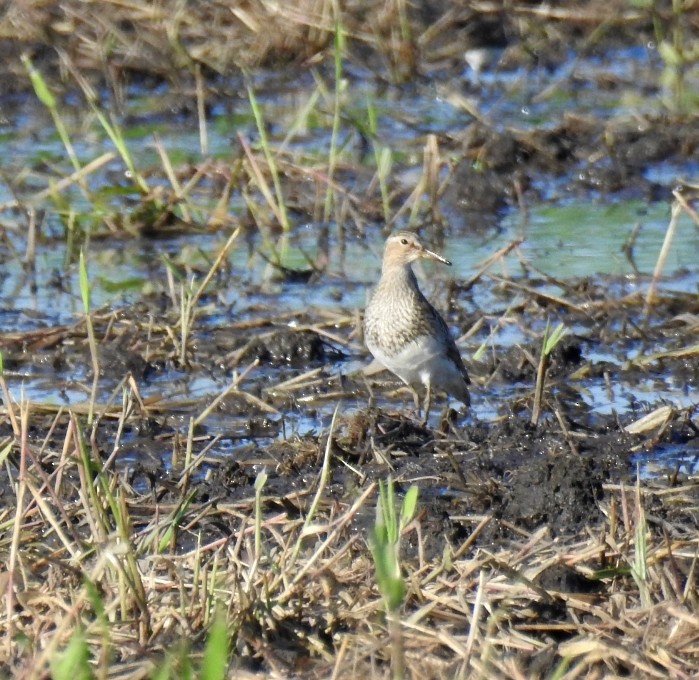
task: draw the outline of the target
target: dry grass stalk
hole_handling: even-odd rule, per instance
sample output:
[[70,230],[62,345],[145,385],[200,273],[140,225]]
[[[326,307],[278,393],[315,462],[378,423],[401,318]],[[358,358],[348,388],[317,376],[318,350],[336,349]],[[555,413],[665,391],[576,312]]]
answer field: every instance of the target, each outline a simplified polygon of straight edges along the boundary
[[[384,677],[388,640],[366,544],[350,528],[358,516],[370,511],[374,487],[370,483],[355,500],[330,500],[323,484],[302,489],[293,501],[310,510],[310,497],[314,497],[315,516],[309,524],[274,509],[275,497],[262,494],[261,550],[255,559],[253,541],[256,530],[252,521],[254,498],[234,504],[195,500],[184,484],[170,503],[154,500],[105,467],[93,478],[84,466],[97,454],[93,446],[80,444],[79,420],[57,415],[52,428],[68,424],[61,452],[45,441],[40,451],[61,463],[48,473],[27,438],[32,414],[23,407],[19,465],[14,533],[0,544],[11,548],[14,579],[7,582],[6,598],[12,606],[0,628],[7,641],[5,658],[17,658],[16,632],[29,641],[19,666],[28,677],[39,677],[52,654],[65,645],[76,623],[82,622],[99,666],[101,657],[121,677],[138,677],[150,673],[173,633],[190,634],[205,627],[216,601],[225,602],[243,655],[257,655],[284,674],[293,668],[269,647],[259,645],[259,626],[274,637],[282,628],[292,637],[294,654],[307,656],[317,670],[343,678],[342,659],[374,678]],[[475,547],[475,538],[494,518],[473,518],[476,530],[444,564],[437,555],[406,561],[409,600],[400,622],[409,677],[468,677],[475,673],[512,679],[524,673],[523,661],[551,651],[568,668],[560,677],[585,677],[602,669],[652,677],[682,677],[699,658],[695,643],[699,611],[694,591],[699,540],[686,521],[696,507],[696,489],[688,485],[674,489],[608,486],[608,507],[621,506],[623,521],[591,528],[590,536],[552,537],[547,528],[486,550]],[[560,564],[584,574],[605,573],[595,594],[561,593],[537,583],[540,576]],[[627,569],[638,561],[639,521],[653,498],[672,513],[663,523],[644,520],[644,596]],[[94,601],[81,579],[96,585],[110,623],[94,615]],[[565,620],[540,621],[534,612],[543,604],[566,612]],[[54,617],[62,621],[45,646],[36,623]],[[208,446],[181,471],[181,480],[189,479],[205,456]],[[553,648],[542,643],[541,635],[564,636]],[[231,528],[227,535],[210,531],[215,524]],[[152,659],[136,653],[146,643]],[[330,448],[326,447],[326,465],[334,465]],[[332,643],[316,634],[329,629]],[[194,540],[190,550],[172,549]],[[187,611],[186,621],[174,612]]]

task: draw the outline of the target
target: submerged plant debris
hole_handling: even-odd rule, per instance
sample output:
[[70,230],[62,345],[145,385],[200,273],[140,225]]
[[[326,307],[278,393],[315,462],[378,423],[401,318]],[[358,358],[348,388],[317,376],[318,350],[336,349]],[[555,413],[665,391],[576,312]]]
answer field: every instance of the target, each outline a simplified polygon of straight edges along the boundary
[[[158,3],[10,2],[0,12],[0,110],[12,150],[22,119],[34,136],[37,153],[8,153],[2,162],[1,256],[8,273],[1,286],[0,579],[6,615],[0,618],[0,676],[23,678],[96,677],[457,678],[693,677],[699,668],[697,561],[699,550],[699,374],[696,182],[699,123],[696,113],[699,10],[666,3],[593,2],[575,10],[524,3],[390,3]],[[365,291],[377,275],[382,238],[394,227],[414,229],[456,263],[447,281],[435,268],[419,273],[423,288],[453,328],[473,383],[471,411],[456,411],[442,398],[423,425],[407,387],[370,364],[360,325]],[[575,207],[566,229],[543,238],[549,260],[562,259],[566,241],[587,228],[577,204],[640,205],[609,258],[623,260],[625,273],[576,276],[533,261],[526,229],[541,206]],[[399,501],[413,484],[418,488],[417,510],[400,539],[401,603],[387,613],[370,550],[379,484],[391,477]],[[649,265],[644,217],[658,206],[664,225]],[[165,138],[185,128],[197,131],[196,155]],[[136,87],[155,91],[142,111],[128,99]],[[671,249],[684,269],[665,266]],[[459,259],[478,242],[478,258]]]

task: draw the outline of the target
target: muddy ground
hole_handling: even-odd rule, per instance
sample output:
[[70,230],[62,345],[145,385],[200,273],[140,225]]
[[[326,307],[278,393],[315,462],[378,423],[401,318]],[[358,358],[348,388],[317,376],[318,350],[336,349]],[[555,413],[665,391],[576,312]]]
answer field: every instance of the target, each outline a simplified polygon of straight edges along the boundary
[[[322,496],[322,534],[346,539],[336,554],[304,580],[273,590],[278,546],[267,553],[269,573],[236,601],[235,619],[236,669],[285,677],[329,677],[342,636],[354,636],[370,651],[358,653],[350,672],[388,673],[388,655],[375,646],[382,619],[366,539],[374,518],[374,499],[352,511],[356,499],[390,474],[401,492],[414,483],[419,487],[418,525],[405,534],[403,569],[413,579],[438,564],[454,601],[424,616],[427,630],[454,629],[461,646],[437,642],[427,651],[408,640],[413,677],[469,677],[470,667],[461,667],[480,593],[472,564],[519,583],[536,537],[546,536],[554,555],[527,585],[533,606],[493,606],[488,615],[507,619],[501,630],[528,638],[507,637],[495,655],[502,667],[479,666],[482,677],[549,677],[572,652],[561,647],[588,628],[619,652],[595,655],[587,668],[633,677],[662,677],[669,667],[688,677],[696,670],[696,562],[699,432],[695,408],[699,387],[699,295],[684,284],[682,272],[654,283],[648,275],[555,280],[536,271],[521,253],[517,274],[463,273],[447,286],[432,286],[428,292],[456,335],[473,382],[471,411],[455,411],[439,399],[426,426],[421,423],[409,391],[388,374],[366,372],[370,357],[362,342],[361,312],[338,295],[336,307],[289,313],[282,300],[301,286],[339,286],[330,251],[345,250],[340,237],[366,243],[389,231],[371,173],[360,163],[337,172],[334,182],[349,188],[350,218],[336,231],[318,227],[318,258],[302,271],[276,267],[279,295],[260,305],[260,291],[227,265],[217,271],[213,286],[198,300],[184,354],[178,344],[180,319],[163,288],[93,312],[99,371],[95,425],[88,425],[93,366],[85,321],[61,326],[39,319],[31,330],[12,328],[13,309],[0,340],[4,378],[16,403],[23,379],[42,377],[64,398],[64,405],[31,403],[20,428],[9,417],[0,424],[2,440],[3,551],[11,532],[20,472],[50,490],[27,503],[24,576],[37,589],[80,588],[81,575],[70,560],[99,546],[94,519],[70,514],[84,503],[86,470],[72,465],[80,440],[91,454],[90,481],[109,471],[131,513],[129,529],[144,565],[154,554],[168,560],[148,601],[160,605],[182,559],[201,544],[235,546],[235,556],[221,571],[233,575],[255,512],[256,480],[267,474],[260,502],[265,529],[282,546],[310,510],[324,459],[330,468]],[[691,168],[699,148],[699,120],[687,111],[606,119],[571,112],[559,122],[515,130],[475,116],[468,126],[438,135],[444,173],[421,223],[421,235],[435,248],[466,231],[495,228],[501,215],[564,195],[600,202],[622,198],[676,202],[691,215],[697,183],[648,173],[661,162]],[[536,48],[517,34],[528,4],[503,36],[490,12],[421,3],[422,27],[452,15],[458,36],[479,17],[485,42],[506,43],[511,64],[555,62],[589,22],[585,15],[549,23],[550,41],[536,35]],[[139,637],[128,626],[145,614],[124,607],[124,648],[112,653],[114,665],[164,656],[172,642],[190,636],[199,650],[209,602],[167,628],[144,623]],[[438,36],[430,35],[403,75],[377,41],[369,54],[351,41],[347,57],[363,67],[379,64],[418,90],[438,74],[446,83],[463,70],[461,41],[440,57]],[[630,566],[641,505],[664,572],[652,582],[660,596],[628,624],[615,597],[624,591],[637,604]],[[70,57],[90,74],[102,64],[89,49],[93,15],[64,17],[75,3],[37,3],[34,17],[60,49],[76,25],[88,26],[82,49],[72,42]],[[121,21],[108,85],[121,69],[133,79],[165,81],[173,60],[168,41],[152,42],[152,70],[125,57],[126,36],[146,25]],[[293,166],[283,178],[283,193],[297,224],[312,224],[318,207],[306,173]],[[193,228],[165,211],[156,220],[134,220],[145,249],[168,250],[171,235],[181,236]],[[545,324],[563,324],[569,330],[547,359],[540,418],[531,422]],[[15,628],[43,650],[43,632],[31,629],[46,603],[20,597],[14,602]],[[231,65],[214,61],[203,47],[197,54],[214,93],[225,97],[244,80],[215,72]],[[665,658],[660,653],[674,632],[655,644],[651,616],[665,617],[666,610],[690,629]],[[596,36],[595,50],[653,35],[653,16],[629,19],[623,34]],[[176,528],[157,550],[138,542],[169,512]],[[250,213],[235,224],[251,253],[261,247],[261,231]],[[286,45],[292,67],[328,46],[328,30],[304,50]],[[613,76],[575,83],[582,93],[629,86]],[[403,607],[407,618],[426,605],[423,592],[415,585]],[[24,668],[19,645],[0,664],[9,676]],[[36,52],[37,64],[59,73],[51,46]],[[81,549],[70,554],[53,530],[60,524]],[[390,208],[398,209],[414,187],[394,186]],[[497,330],[504,325],[517,329],[518,342],[500,345]],[[4,44],[9,60],[40,38],[32,32],[25,45]],[[278,47],[246,64],[271,63],[287,54]],[[0,20],[15,25],[22,4],[12,2]],[[653,459],[657,473],[639,480],[639,461]],[[599,609],[580,611],[566,599],[572,593]],[[576,558],[572,546],[588,539],[597,547]],[[227,309],[214,289],[239,291]],[[220,389],[187,394],[199,378]],[[183,184],[198,168],[178,168]],[[661,96],[658,83],[645,88],[645,96]],[[33,524],[40,508],[52,521]],[[187,270],[201,282],[207,268]],[[78,385],[86,401],[67,396]],[[66,285],[59,272],[47,286]],[[187,609],[173,596],[172,611]],[[364,285],[347,275],[346,286]],[[632,238],[625,255],[633,262]]]
[[[473,380],[474,412],[455,411],[439,400],[426,427],[414,411],[412,396],[388,374],[346,370],[353,360],[368,363],[371,357],[359,343],[352,309],[344,322],[334,324],[332,342],[310,313],[297,319],[306,330],[278,329],[268,319],[196,330],[185,365],[175,357],[165,329],[177,321],[146,298],[136,307],[95,314],[103,385],[117,386],[128,375],[138,389],[150,395],[123,417],[104,409],[96,427],[86,427],[84,415],[77,417],[96,460],[114,469],[130,491],[135,535],[151,524],[154,508],[175,508],[188,493],[187,517],[169,547],[173,555],[188,553],[198,544],[238,540],[239,516],[252,511],[256,479],[262,470],[268,474],[261,501],[265,519],[303,520],[328,446],[331,454],[322,505],[328,511],[348,507],[373,483],[392,474],[400,494],[411,484],[418,484],[420,533],[408,533],[402,549],[405,567],[441,562],[447,544],[462,561],[493,553],[496,572],[514,575],[500,551],[542,531],[562,546],[586,536],[602,537],[626,510],[610,490],[639,483],[632,455],[661,453],[666,445],[682,451],[682,463],[667,462],[654,479],[641,480],[650,528],[679,543],[696,535],[698,489],[692,460],[699,456],[699,439],[694,408],[674,408],[675,399],[637,397],[669,391],[691,398],[698,386],[696,338],[699,300],[695,294],[663,292],[645,317],[643,296],[637,292],[609,294],[628,285],[628,281],[569,281],[554,299],[548,281],[529,277],[502,287],[503,315],[511,286],[527,286],[533,292],[507,320],[532,330],[548,318],[572,328],[549,356],[540,422],[530,422],[541,340],[487,352],[478,362],[464,355]],[[79,369],[91,382],[84,323],[2,341],[6,377],[44,364],[62,380]],[[308,609],[305,614],[284,615],[270,630],[258,620],[245,618],[238,633],[238,668],[263,673],[275,666],[280,645],[286,649],[286,673],[294,673],[315,655],[296,636],[308,627]],[[170,376],[210,374],[232,377],[245,366],[249,375],[194,429],[192,456],[206,452],[190,474],[185,474],[185,441],[189,417],[197,417],[214,396],[195,401],[168,398]],[[60,466],[71,417],[31,407],[27,439],[45,475],[53,477]],[[558,560],[541,571],[530,587],[541,593],[561,592],[581,597],[604,597],[602,582]],[[571,625],[570,610],[547,595],[534,611],[510,612],[511,626],[541,626],[544,631]],[[354,560],[366,559],[365,539],[375,518],[372,502],[358,510],[341,533],[350,540],[349,556]],[[494,310],[447,314],[452,326],[463,330],[482,324],[467,346],[486,336],[500,315]],[[538,677],[556,667],[555,656],[536,654],[517,656],[519,670]],[[0,494],[10,503],[15,493],[8,472],[20,468],[20,451],[10,453],[0,479]],[[302,414],[326,413],[323,429],[294,434],[293,422]],[[80,475],[66,472],[67,494],[60,499],[66,508],[79,502]],[[609,410],[590,396],[597,389],[626,408]],[[423,670],[425,677],[450,677],[455,665],[437,673],[432,659]],[[479,402],[491,401],[496,411],[491,420],[478,419]],[[279,391],[275,385],[311,371],[291,392]],[[676,556],[677,578],[690,578],[690,560]],[[326,645],[349,624],[337,621],[324,631]],[[600,572],[611,565],[602,547],[591,565]],[[338,402],[338,418],[331,433],[327,416]],[[271,656],[256,645],[265,638],[276,652]],[[633,663],[615,662],[615,669],[635,673]],[[609,360],[590,360],[587,355],[603,349]],[[683,489],[685,501],[678,505],[670,490]],[[456,284],[450,309],[459,309]],[[338,587],[354,587],[340,574]],[[493,286],[484,276],[475,286]],[[2,436],[13,436],[6,421]],[[323,578],[337,579],[326,569]]]
[[[168,380],[183,373],[191,382],[197,374],[227,376],[252,363],[257,367],[239,386],[240,393],[226,396],[196,429],[196,454],[218,438],[192,482],[199,502],[235,502],[250,498],[257,473],[264,468],[268,476],[266,491],[270,507],[285,507],[286,500],[316,475],[327,443],[328,412],[339,402],[338,419],[332,434],[332,477],[327,491],[340,502],[390,473],[404,485],[419,477],[425,524],[436,524],[434,551],[442,551],[442,534],[456,541],[469,534],[470,524],[451,516],[492,514],[497,520],[479,540],[496,540],[516,527],[528,531],[546,523],[555,534],[576,534],[599,521],[605,483],[635,483],[634,454],[670,445],[684,449],[686,460],[699,445],[693,408],[673,408],[638,433],[625,428],[655,410],[674,405],[671,399],[636,396],[677,391],[679,403],[696,392],[699,378],[694,340],[699,318],[699,300],[695,294],[663,293],[646,318],[640,293],[609,297],[610,282],[579,281],[567,284],[567,290],[555,300],[544,288],[545,281],[525,280],[530,290],[543,289],[507,316],[508,322],[532,329],[547,318],[571,329],[549,357],[542,413],[536,425],[531,418],[541,341],[491,350],[478,362],[465,357],[473,381],[472,400],[492,402],[496,412],[491,422],[448,407],[445,399],[438,400],[426,426],[417,415],[411,392],[387,372],[364,375],[363,370],[345,371],[350,359],[371,363],[369,353],[357,342],[350,309],[345,323],[333,329],[334,336],[347,339],[344,346],[311,329],[319,320],[307,315],[297,319],[307,330],[277,329],[264,317],[242,329],[223,327],[196,330],[185,367],[167,346],[167,336],[158,337],[149,321],[150,336],[129,308],[104,314],[97,326],[103,386],[118,385],[127,375],[153,396],[127,422],[114,463],[136,488],[167,500],[171,481],[179,478],[182,468],[172,461],[172,446],[188,416],[197,416],[216,395],[200,400],[180,401],[168,398]],[[91,377],[83,324],[2,342],[6,375],[27,373],[38,365],[51,367],[59,382],[76,373]],[[499,316],[497,310],[448,316],[452,326],[464,332],[477,323],[481,327],[475,339],[487,336]],[[694,469],[669,462],[657,483],[682,484],[693,477]],[[294,434],[293,422],[299,417],[325,411],[324,430]],[[95,431],[100,452],[112,453],[116,427],[106,419]],[[291,393],[275,392],[275,384],[314,371]],[[610,409],[591,396],[596,387],[625,409]],[[39,441],[47,435],[38,412],[32,415],[32,429]],[[158,318],[159,311],[146,300],[136,307],[143,317]],[[65,435],[65,422],[52,431],[48,444],[57,448]],[[587,352],[604,350],[611,360],[589,360]],[[155,326],[165,329],[175,319],[161,316]]]

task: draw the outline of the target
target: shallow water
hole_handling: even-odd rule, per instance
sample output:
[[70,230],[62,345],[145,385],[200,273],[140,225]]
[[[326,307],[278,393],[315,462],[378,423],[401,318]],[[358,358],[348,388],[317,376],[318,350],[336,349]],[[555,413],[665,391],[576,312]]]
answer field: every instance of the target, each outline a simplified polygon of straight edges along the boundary
[[[473,121],[464,100],[501,129],[553,126],[570,113],[606,118],[664,111],[662,88],[657,97],[638,97],[639,85],[658,87],[659,56],[649,47],[578,58],[573,54],[554,71],[498,68],[482,73],[477,83],[469,70],[400,88],[378,89],[367,73],[348,69],[343,98],[342,144],[350,159],[362,155],[362,138],[352,120],[365,121],[368,105],[376,110],[378,148],[391,149],[394,172],[410,191],[421,168],[425,132],[448,136]],[[454,261],[452,268],[426,264],[417,271],[426,293],[442,305],[447,280],[465,281],[491,254],[515,239],[524,239],[519,249],[491,267],[492,274],[520,275],[523,262],[553,279],[614,275],[623,292],[646,291],[669,224],[669,203],[622,196],[579,197],[568,192],[566,182],[542,177],[537,188],[543,200],[495,216],[493,226],[473,224],[447,232],[444,241],[434,246]],[[0,287],[0,311],[5,331],[26,331],[75,322],[83,315],[77,277],[75,245],[71,250],[64,235],[72,218],[88,225],[101,222],[92,205],[72,186],[60,200],[44,199],[39,205],[39,235],[33,269],[22,264],[27,245],[26,215],[10,208],[16,194],[0,183],[1,216],[6,238],[0,249],[4,274]],[[339,244],[335,228],[331,226],[325,273],[311,284],[279,282],[266,261],[239,242],[230,254],[231,285],[217,291],[216,300],[198,320],[198,332],[246,318],[285,315],[282,325],[295,313],[332,309],[348,314],[363,307],[367,289],[378,275],[383,238],[379,223],[369,222],[363,235]],[[188,234],[158,239],[94,239],[88,247],[93,307],[130,305],[144,294],[167,292],[165,255],[177,264],[205,268],[225,241],[224,234]],[[309,159],[326,159],[333,103],[309,76],[283,88],[278,78],[259,74],[254,81],[273,145],[280,145],[290,129],[298,131],[286,148]],[[165,91],[147,93],[131,88],[122,125],[137,168],[160,166],[155,135],[175,164],[202,162],[196,119]],[[2,167],[7,176],[24,175],[20,193],[26,197],[72,170],[49,117],[31,96],[10,102],[12,114],[0,128],[6,151]],[[13,393],[37,401],[66,406],[84,401],[88,372],[79,367],[55,371],[48,353],[45,364],[7,375]],[[258,135],[243,87],[226,101],[212,103],[207,135],[211,155],[228,163],[238,133],[254,141]],[[690,292],[699,289],[699,228],[682,215],[664,267],[661,288]],[[217,394],[226,386],[229,377],[167,370],[143,385],[144,397],[168,391],[168,398],[200,398]],[[82,164],[112,149],[110,141],[77,97],[63,111]],[[103,209],[134,210],[136,196],[126,180],[122,162],[116,158],[89,177],[89,189],[99,195]],[[284,264],[302,268],[320,254],[317,224],[298,224],[292,229]],[[327,428],[334,404],[320,402],[311,415],[302,408],[282,413],[287,431],[302,434]],[[487,280],[480,280],[469,299],[456,299],[467,314],[478,308],[502,315],[508,304]],[[670,187],[680,179],[699,175],[699,162],[691,160],[682,163],[660,162],[646,171],[646,178]],[[587,386],[591,406],[602,413],[629,408],[622,383],[610,398],[602,384]],[[691,404],[699,395],[651,384],[632,387],[637,398],[652,401],[665,398],[679,406]],[[492,346],[500,350],[530,341],[540,324],[527,329],[506,323],[493,334]],[[473,417],[486,420],[496,417],[498,397],[511,397],[517,386],[500,386],[475,399]],[[364,349],[353,339],[345,349],[351,359],[326,373],[349,372],[367,359]],[[217,195],[207,179],[197,191],[203,215]],[[243,199],[236,193],[228,206],[233,217],[245,214]],[[465,356],[474,354],[483,338],[461,343]],[[610,360],[603,348],[590,348],[587,360]],[[596,82],[610,76],[621,86],[599,90]],[[446,218],[463,221],[452,204],[444,209]],[[635,226],[640,225],[631,250],[623,250]],[[349,399],[349,409],[363,407],[363,398]],[[225,429],[222,421],[212,419],[208,427]],[[317,99],[321,104],[311,113],[303,110]],[[351,172],[343,180],[353,190]],[[167,181],[149,178],[151,187]],[[103,398],[114,387],[104,385]]]

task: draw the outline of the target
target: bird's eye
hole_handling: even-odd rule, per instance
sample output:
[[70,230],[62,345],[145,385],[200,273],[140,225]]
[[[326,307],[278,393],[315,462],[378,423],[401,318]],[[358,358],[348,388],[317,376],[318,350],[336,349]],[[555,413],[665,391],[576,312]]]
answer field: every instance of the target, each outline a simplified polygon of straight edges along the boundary
[[408,245],[408,240],[404,238],[402,239],[401,240],[401,244],[404,245]]

